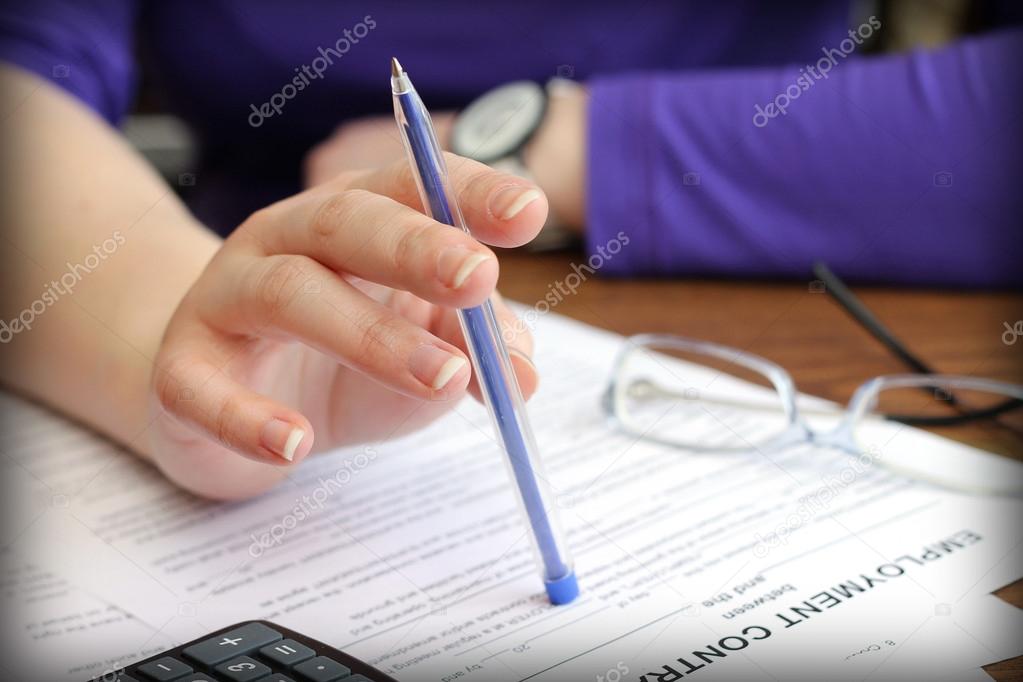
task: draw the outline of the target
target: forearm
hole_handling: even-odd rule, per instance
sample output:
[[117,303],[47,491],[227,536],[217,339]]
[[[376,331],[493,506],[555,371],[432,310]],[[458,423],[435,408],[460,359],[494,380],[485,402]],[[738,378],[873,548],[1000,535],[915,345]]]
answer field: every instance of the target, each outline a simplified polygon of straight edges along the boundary
[[[827,260],[843,277],[910,284],[1000,286],[1020,284],[1018,220],[1023,204],[1011,181],[1023,171],[1017,150],[1023,143],[1021,129],[1014,119],[1023,90],[1003,69],[1023,57],[1023,35],[1016,31],[965,40],[942,50],[864,59],[851,56],[835,65],[825,80],[800,74],[800,65],[782,68],[642,75],[599,79],[590,84],[586,240],[594,253],[624,230],[631,244],[603,266],[606,273],[808,277],[813,260]],[[790,100],[785,115],[771,109],[771,118],[756,113],[781,95]]]
[[196,222],[170,189],[110,127],[73,98],[33,75],[0,65],[0,89],[6,109],[0,125],[0,148],[4,149],[0,171],[0,223],[5,237],[2,312],[0,382],[77,418],[145,455],[146,396],[161,335],[178,303],[219,246],[220,240]]

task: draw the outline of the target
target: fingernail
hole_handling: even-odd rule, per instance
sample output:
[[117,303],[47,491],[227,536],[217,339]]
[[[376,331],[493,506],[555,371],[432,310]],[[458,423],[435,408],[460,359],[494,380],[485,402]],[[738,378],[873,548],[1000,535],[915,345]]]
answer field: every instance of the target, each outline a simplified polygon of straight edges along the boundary
[[517,357],[525,363],[532,371],[539,381],[539,372],[532,358],[521,350],[513,347],[508,347],[508,351],[511,356]]
[[434,390],[441,390],[456,376],[467,363],[465,359],[435,346],[425,344],[418,347],[411,355],[409,361],[409,369],[417,379]]
[[526,188],[519,186],[510,186],[501,190],[491,198],[489,208],[491,213],[502,220],[510,220],[516,216],[527,206],[542,196],[540,190],[533,188]]
[[441,253],[438,264],[439,277],[455,289],[460,288],[480,265],[491,259],[489,255],[477,253],[461,247],[451,247]]
[[305,431],[283,420],[274,418],[265,424],[261,435],[262,445],[269,450],[277,454],[289,462],[294,460],[295,455],[305,436]]
[[513,355],[518,357],[524,361],[535,371],[537,371],[536,366],[531,357],[522,351],[516,348],[512,347],[507,348],[509,354]]

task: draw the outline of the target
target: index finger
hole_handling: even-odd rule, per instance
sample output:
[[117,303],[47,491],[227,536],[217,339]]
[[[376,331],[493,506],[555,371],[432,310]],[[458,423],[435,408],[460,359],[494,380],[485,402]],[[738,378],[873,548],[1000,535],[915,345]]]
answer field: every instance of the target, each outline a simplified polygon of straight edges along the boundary
[[[500,247],[516,247],[526,243],[536,236],[546,220],[548,209],[547,198],[536,185],[525,179],[495,170],[479,162],[445,152],[445,158],[455,199],[474,237],[483,242]],[[379,170],[344,176],[340,181],[345,187],[363,189],[389,197],[416,210],[424,211],[412,171],[407,161],[401,161]]]

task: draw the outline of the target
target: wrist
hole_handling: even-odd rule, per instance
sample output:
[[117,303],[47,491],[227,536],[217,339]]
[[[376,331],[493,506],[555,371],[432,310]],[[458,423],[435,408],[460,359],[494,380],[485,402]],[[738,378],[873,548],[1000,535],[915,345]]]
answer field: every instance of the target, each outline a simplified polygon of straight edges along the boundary
[[191,288],[220,247],[222,240],[173,206],[166,212],[156,208],[148,231],[141,224],[132,230],[139,230],[125,247],[124,270],[110,268],[109,276],[103,283],[110,306],[108,327],[125,343],[108,345],[102,352],[110,355],[100,363],[106,367],[110,406],[107,410],[115,420],[108,424],[94,424],[101,430],[148,460],[151,454],[149,437],[144,436],[151,421],[150,400],[160,349],[170,321]]
[[588,95],[584,88],[573,86],[557,86],[552,88],[544,120],[522,151],[522,159],[532,178],[546,194],[552,210],[564,224],[574,232],[582,232],[585,214],[585,166],[586,114]]

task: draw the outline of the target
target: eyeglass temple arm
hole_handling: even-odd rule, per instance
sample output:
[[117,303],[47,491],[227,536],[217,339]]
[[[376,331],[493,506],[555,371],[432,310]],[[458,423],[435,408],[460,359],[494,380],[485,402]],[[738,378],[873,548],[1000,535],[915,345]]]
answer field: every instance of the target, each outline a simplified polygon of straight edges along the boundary
[[852,317],[905,364],[916,373],[932,374],[937,372],[908,349],[865,305],[825,263],[818,261],[813,266],[813,271],[817,278],[824,283],[826,292]]
[[[825,263],[818,261],[813,264],[814,275],[824,283],[827,293],[856,321],[914,372],[922,374],[937,374],[935,370],[909,350],[865,305],[849,288]],[[1021,406],[1021,401],[1011,398],[990,408],[979,410],[971,410],[950,394],[947,402],[961,414],[957,417],[938,418],[924,417],[915,417],[911,415],[887,415],[893,420],[915,425],[954,425],[977,419],[991,418]],[[921,386],[921,390],[932,392],[936,387]]]
[[[960,414],[951,416],[924,416],[896,414],[885,414],[887,419],[911,426],[954,426],[981,419],[995,418],[1003,414],[1011,411],[1023,405],[1023,401],[1015,398],[1010,398],[986,409],[962,410]],[[1019,433],[1018,429],[1005,425],[1009,430]]]

